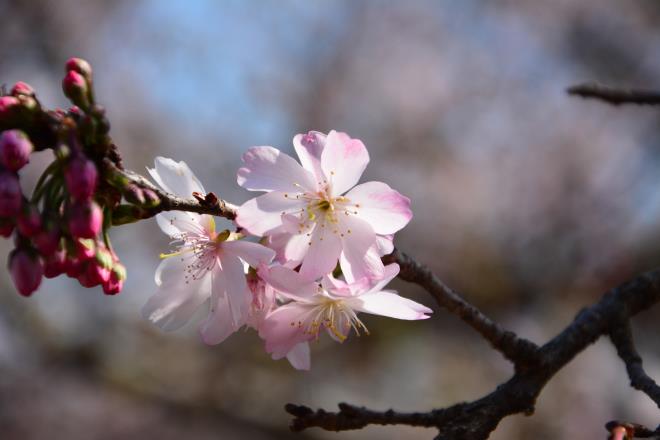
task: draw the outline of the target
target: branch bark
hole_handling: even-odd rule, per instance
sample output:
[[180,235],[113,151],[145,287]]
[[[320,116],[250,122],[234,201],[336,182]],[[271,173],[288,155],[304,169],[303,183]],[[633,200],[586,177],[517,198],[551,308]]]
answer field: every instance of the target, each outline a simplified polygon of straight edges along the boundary
[[631,104],[644,105],[660,105],[660,91],[640,89],[621,89],[602,85],[595,83],[584,83],[567,88],[567,94],[589,99],[597,99],[613,105]]

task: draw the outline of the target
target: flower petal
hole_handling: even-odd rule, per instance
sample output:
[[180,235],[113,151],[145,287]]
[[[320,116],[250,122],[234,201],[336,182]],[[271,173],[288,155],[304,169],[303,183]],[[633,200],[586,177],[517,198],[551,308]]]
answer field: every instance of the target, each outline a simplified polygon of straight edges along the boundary
[[332,194],[335,196],[341,195],[357,184],[369,161],[369,155],[365,146],[359,139],[351,139],[347,134],[333,131],[328,134],[325,145],[321,157],[321,166],[325,176],[329,179],[332,187]]
[[165,331],[172,331],[178,329],[188,321],[203,302],[210,297],[211,277],[207,276],[187,283],[184,277],[186,268],[190,261],[190,258],[171,257],[162,261],[156,272],[156,282],[159,287],[158,292],[150,297],[142,309],[142,315]]
[[296,345],[287,353],[286,358],[295,369],[300,370],[310,370],[311,366],[311,357],[309,343],[307,342],[301,342]]
[[393,252],[394,248],[393,241],[393,234],[387,235],[377,235],[376,242],[376,250],[379,256],[383,256],[388,255]]
[[326,139],[326,135],[322,133],[314,131],[311,131],[306,134],[298,134],[294,137],[293,142],[294,148],[298,156],[303,167],[308,171],[312,172],[318,182],[322,182],[326,177],[321,168],[321,155],[325,145]]
[[342,250],[342,242],[337,234],[330,230],[317,224],[313,231],[309,242],[308,249],[300,269],[300,274],[305,280],[313,281],[333,271],[337,264],[337,262]]
[[395,293],[386,291],[379,291],[362,295],[345,300],[348,305],[355,310],[371,314],[378,315],[405,320],[417,320],[429,318],[428,314],[432,313],[432,310],[418,303],[406,298],[402,297]]
[[267,316],[259,332],[260,337],[265,340],[266,351],[272,354],[274,359],[280,359],[284,357],[298,344],[312,339],[313,335],[305,332],[304,328],[297,325],[298,321],[303,322],[310,309],[296,302],[292,302],[276,309]]
[[347,193],[346,196],[352,204],[356,205],[357,216],[370,224],[376,233],[381,235],[392,234],[403,228],[412,218],[412,212],[410,208],[410,199],[402,195],[384,183],[380,182],[367,182],[357,186]]
[[227,283],[223,271],[216,269],[213,273],[213,286],[210,304],[210,312],[208,317],[200,329],[200,334],[204,342],[209,345],[214,345],[223,342],[226,338],[239,329],[242,323],[234,323],[232,316],[231,309],[228,300],[228,296],[225,289]]
[[156,217],[157,223],[163,232],[173,238],[178,238],[183,233],[191,233],[199,235],[208,235],[209,223],[210,218],[212,222],[212,216],[180,211],[167,211],[158,214]]
[[274,191],[249,200],[239,207],[237,212],[236,223],[241,227],[245,229],[251,234],[261,236],[269,234],[273,232],[282,225],[282,215],[300,210],[305,206],[304,201],[297,200],[295,197],[286,197],[284,192]]
[[244,188],[253,191],[276,191],[296,193],[307,190],[316,192],[316,184],[313,175],[288,155],[272,147],[264,146],[260,147],[252,147],[243,155],[242,159],[245,165],[238,170],[237,177],[238,184]]
[[239,258],[230,254],[221,254],[219,258],[225,283],[224,288],[231,313],[231,317],[234,328],[240,327],[247,319],[252,294],[249,290],[246,279],[243,265]]
[[318,285],[316,282],[306,280],[297,272],[287,267],[276,265],[269,268],[259,268],[258,273],[260,277],[284,296],[290,299],[301,302],[308,302],[317,293]]
[[376,242],[376,235],[369,224],[353,215],[340,216],[340,228],[343,233],[342,242],[342,252],[340,260],[340,265],[347,281],[351,282],[364,277],[375,278],[381,277],[383,272],[383,265],[379,255],[377,254],[375,246]]
[[155,169],[146,168],[157,184],[168,192],[184,198],[191,198],[193,192],[206,193],[202,185],[184,161],[177,162],[171,159],[158,156],[155,160]]
[[226,241],[221,244],[221,249],[238,257],[245,261],[246,263],[255,268],[262,264],[267,264],[271,262],[275,256],[275,251],[260,244],[242,240],[236,240],[234,241]]

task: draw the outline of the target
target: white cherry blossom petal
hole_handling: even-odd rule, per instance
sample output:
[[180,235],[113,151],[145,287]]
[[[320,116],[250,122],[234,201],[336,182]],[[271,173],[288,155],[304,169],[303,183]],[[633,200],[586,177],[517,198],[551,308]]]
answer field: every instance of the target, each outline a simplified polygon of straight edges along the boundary
[[251,234],[259,236],[267,235],[275,231],[278,227],[282,226],[282,214],[291,213],[303,209],[305,205],[304,201],[296,199],[295,196],[288,197],[288,193],[274,191],[249,200],[239,207],[237,211],[236,223]]
[[224,288],[231,313],[232,323],[236,329],[245,323],[247,318],[248,310],[252,295],[248,288],[243,266],[243,264],[239,258],[232,255],[220,254],[219,258],[225,283]]
[[318,292],[318,286],[316,282],[304,279],[301,274],[287,267],[275,265],[269,268],[259,268],[258,273],[260,277],[278,291],[284,296],[290,299],[301,302],[306,302]]
[[300,370],[310,370],[311,366],[311,357],[309,343],[307,342],[302,342],[297,344],[287,353],[286,357],[289,362],[295,369]]
[[305,169],[288,155],[272,147],[264,146],[251,148],[241,157],[245,165],[238,170],[237,177],[238,184],[244,188],[253,191],[276,191],[296,193],[307,190],[316,191],[316,183],[312,173]]
[[269,314],[264,321],[259,333],[266,343],[266,351],[272,354],[273,359],[280,359],[286,356],[297,344],[308,341],[314,337],[312,334],[301,331],[301,327],[309,312],[308,308],[295,302],[293,302],[279,307]]
[[155,169],[146,168],[152,177],[165,191],[184,198],[191,198],[193,192],[206,193],[202,185],[184,161],[177,162],[171,159],[158,156],[155,159]]
[[358,217],[369,223],[378,235],[392,234],[403,228],[412,218],[412,212],[410,208],[410,199],[404,196],[384,183],[380,182],[367,182],[357,186],[347,193],[346,196],[353,205],[359,205],[356,209]]
[[177,238],[183,233],[203,234],[208,231],[206,230],[207,219],[203,219],[203,217],[210,217],[212,216],[203,215],[181,211],[165,211],[157,215],[156,218],[157,223],[163,232],[173,238]]
[[255,268],[259,267],[262,264],[267,264],[271,262],[275,256],[275,251],[257,243],[254,243],[243,240],[234,240],[221,243],[221,249],[225,252],[230,253],[240,258],[249,265]]
[[412,300],[402,297],[395,293],[386,291],[376,291],[378,292],[368,293],[345,300],[353,309],[361,312],[405,320],[417,320],[429,318],[428,314],[432,313],[432,310]]
[[321,166],[324,174],[331,184],[333,196],[339,196],[357,184],[369,161],[369,155],[365,146],[359,139],[352,139],[346,134],[332,130],[327,136],[325,146],[322,152],[321,159]]

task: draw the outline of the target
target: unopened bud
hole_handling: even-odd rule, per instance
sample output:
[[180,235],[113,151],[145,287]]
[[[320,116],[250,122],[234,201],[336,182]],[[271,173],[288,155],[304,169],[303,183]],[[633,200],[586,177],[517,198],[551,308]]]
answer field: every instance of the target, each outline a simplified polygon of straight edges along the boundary
[[16,97],[21,96],[27,96],[34,97],[35,93],[33,88],[28,84],[19,80],[12,88],[11,91],[11,95]]
[[142,189],[134,184],[132,184],[127,187],[125,193],[124,191],[124,196],[126,200],[130,203],[140,205],[145,205],[145,197]]
[[105,294],[110,295],[114,295],[118,293],[122,290],[124,282],[126,278],[126,269],[119,261],[115,261],[112,270],[110,278],[106,283],[103,283],[103,289]]
[[92,258],[96,255],[96,245],[94,240],[90,239],[83,239],[81,238],[74,241],[73,250],[72,252],[76,259],[80,261],[86,261]]
[[18,178],[15,174],[5,171],[0,171],[0,217],[15,217],[19,214],[22,202],[22,194]]
[[39,252],[43,256],[49,256],[55,253],[59,247],[61,239],[61,232],[59,227],[56,223],[51,223],[41,230],[33,239],[35,245]]
[[145,201],[145,206],[150,207],[154,207],[159,205],[161,201],[159,197],[153,190],[146,188],[144,189],[143,190],[143,194]]
[[65,178],[68,191],[74,199],[81,200],[89,200],[95,192],[98,180],[98,172],[96,166],[92,161],[82,157],[74,157],[67,165],[65,172]]
[[67,73],[62,82],[62,88],[65,95],[68,98],[76,105],[86,110],[89,106],[88,91],[88,84],[82,74],[72,70]]
[[41,232],[42,224],[41,215],[36,206],[30,203],[26,203],[21,210],[17,223],[18,229],[21,234],[26,237],[33,237]]
[[103,219],[103,214],[101,208],[93,201],[89,200],[87,201],[77,201],[72,204],[69,210],[69,229],[72,236],[76,238],[95,238],[101,230]]
[[20,130],[8,130],[0,133],[0,164],[10,171],[17,171],[29,162],[29,157],[33,150],[33,146],[26,134]]
[[0,96],[0,123],[5,122],[9,122],[13,119],[20,104],[20,102],[17,97],[11,96]]
[[0,237],[9,238],[11,235],[14,229],[15,225],[12,219],[8,218],[0,218]]
[[48,256],[44,260],[44,276],[47,278],[54,278],[64,273],[65,273],[66,261],[66,254],[64,250],[59,250],[54,253]]
[[64,262],[63,268],[64,272],[68,276],[72,278],[76,278],[82,273],[83,267],[83,263],[76,258],[69,255],[68,254]]
[[25,296],[29,296],[40,286],[43,276],[43,266],[39,257],[23,249],[18,249],[11,253],[9,259],[9,270],[15,286],[21,295]]
[[68,60],[65,65],[65,69],[67,73],[71,71],[77,72],[87,79],[91,79],[92,75],[92,69],[90,64],[84,59],[78,58],[73,57]]

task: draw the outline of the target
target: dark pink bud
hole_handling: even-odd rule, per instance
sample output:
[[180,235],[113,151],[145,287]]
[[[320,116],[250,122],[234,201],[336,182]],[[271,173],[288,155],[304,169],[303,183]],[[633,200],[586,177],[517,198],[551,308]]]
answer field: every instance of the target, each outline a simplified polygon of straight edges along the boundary
[[19,216],[17,224],[19,232],[26,237],[33,237],[41,232],[42,224],[41,216],[36,206],[29,203],[26,203]]
[[15,286],[21,295],[25,296],[29,296],[40,286],[43,276],[43,266],[41,261],[38,256],[34,255],[23,249],[18,249],[11,253],[9,259],[9,270]]
[[98,178],[98,173],[95,164],[90,160],[80,157],[76,157],[69,162],[65,174],[66,184],[69,192],[74,199],[83,200],[87,200],[91,198],[96,189]]
[[9,238],[11,235],[14,229],[15,225],[12,219],[8,218],[0,218],[0,236],[5,238]]
[[70,99],[72,103],[84,109],[89,108],[88,93],[88,84],[82,74],[72,70],[67,73],[62,82],[62,88],[66,97]]
[[83,269],[83,262],[74,257],[67,255],[63,267],[64,272],[71,278],[76,278],[82,273]]
[[144,193],[142,189],[136,185],[131,184],[125,189],[124,196],[127,201],[132,204],[143,205],[145,204],[145,200]]
[[126,278],[126,269],[119,261],[115,261],[112,270],[110,278],[107,282],[103,283],[103,289],[105,294],[109,295],[113,295],[117,294],[122,290],[124,282]]
[[100,284],[97,280],[90,276],[89,268],[92,264],[91,259],[81,265],[81,270],[77,277],[77,279],[82,286],[87,288],[91,288],[96,286]]
[[74,241],[74,246],[75,258],[80,261],[84,261],[88,260],[92,258],[96,255],[96,245],[94,241],[90,239],[78,239]]
[[102,209],[93,201],[89,200],[87,201],[78,201],[71,204],[69,211],[69,229],[72,236],[76,238],[95,238],[101,230],[103,219]]
[[16,97],[12,96],[2,96],[0,99],[0,120],[10,118],[14,113],[20,104],[20,101]]
[[4,171],[0,171],[0,217],[15,217],[19,214],[22,202],[22,195],[18,177],[12,173]]
[[19,81],[12,87],[11,91],[11,95],[14,96],[19,96],[23,95],[28,96],[34,96],[35,93],[33,88],[28,84],[24,82]]
[[26,134],[19,130],[8,130],[0,133],[0,164],[11,171],[17,171],[29,162],[29,157],[33,150],[33,146]]
[[65,65],[65,70],[68,72],[72,71],[76,72],[80,74],[86,78],[91,78],[92,74],[92,69],[90,65],[86,60],[79,58],[73,58],[68,59]]
[[64,250],[59,250],[45,258],[44,263],[44,276],[47,278],[54,278],[64,273],[66,268],[66,254]]
[[61,232],[59,226],[56,224],[50,224],[46,229],[42,229],[33,239],[35,245],[42,256],[49,256],[53,254],[58,250],[61,238]]

